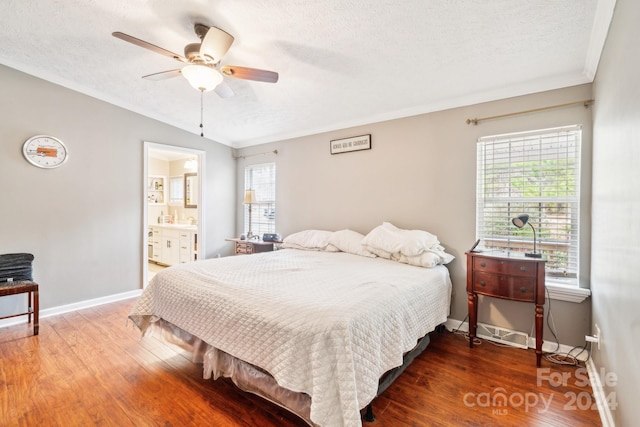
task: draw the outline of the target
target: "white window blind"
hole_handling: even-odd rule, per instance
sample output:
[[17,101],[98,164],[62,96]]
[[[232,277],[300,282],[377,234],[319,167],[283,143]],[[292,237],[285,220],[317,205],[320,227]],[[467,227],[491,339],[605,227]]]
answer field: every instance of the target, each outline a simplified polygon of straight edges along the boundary
[[512,224],[511,219],[520,214],[529,214],[530,224],[536,229],[537,249],[546,260],[546,276],[577,278],[579,254],[579,231],[581,126],[558,128],[480,138],[477,145],[477,237],[483,240],[484,246],[491,250],[533,252],[533,230],[527,225],[520,230]]
[[[276,215],[275,208],[276,194],[275,196],[276,176],[276,170],[275,163],[264,163],[245,167],[245,190],[254,190],[256,198],[258,202],[250,205],[244,205],[244,229],[247,230],[251,229],[252,233],[256,234],[260,236],[265,233],[275,233],[275,221]],[[249,227],[249,219],[251,216],[251,227]],[[251,215],[249,215],[249,209],[251,209]]]
[[170,204],[177,205],[184,205],[183,182],[183,176],[173,176],[175,177],[170,177],[169,182],[170,200]]

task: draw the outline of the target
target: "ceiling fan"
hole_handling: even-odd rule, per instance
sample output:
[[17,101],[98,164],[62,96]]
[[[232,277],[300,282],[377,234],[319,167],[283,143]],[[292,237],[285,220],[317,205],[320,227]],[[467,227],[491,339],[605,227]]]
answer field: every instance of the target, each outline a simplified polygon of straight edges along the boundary
[[225,65],[220,66],[220,61],[234,41],[234,37],[226,32],[216,27],[210,27],[196,22],[194,29],[201,42],[187,44],[184,49],[184,56],[175,53],[145,41],[121,32],[113,32],[112,36],[163,55],[170,57],[187,65],[181,68],[142,76],[151,80],[161,80],[183,75],[194,88],[202,92],[213,90],[221,97],[226,98],[234,95],[230,87],[223,83],[223,76],[272,83],[276,83],[279,76],[277,72],[245,67]]

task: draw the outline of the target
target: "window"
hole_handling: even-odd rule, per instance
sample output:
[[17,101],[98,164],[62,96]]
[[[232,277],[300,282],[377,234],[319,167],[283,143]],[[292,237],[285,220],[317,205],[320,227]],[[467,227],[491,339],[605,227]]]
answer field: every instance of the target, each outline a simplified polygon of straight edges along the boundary
[[260,236],[265,233],[275,233],[275,220],[276,216],[275,205],[275,163],[267,163],[248,166],[245,169],[244,190],[254,190],[257,203],[244,205],[244,230],[249,231]]
[[537,249],[547,260],[546,277],[567,278],[571,284],[577,285],[579,252],[580,168],[581,130],[579,126],[567,127],[479,138],[477,149],[477,235],[488,249],[529,252],[533,251],[533,230],[529,226],[519,229],[512,224],[511,219],[520,214],[529,214],[532,226],[536,229]]
[[169,178],[170,201],[168,202],[172,205],[183,205],[184,200],[183,199],[183,176],[173,176]]

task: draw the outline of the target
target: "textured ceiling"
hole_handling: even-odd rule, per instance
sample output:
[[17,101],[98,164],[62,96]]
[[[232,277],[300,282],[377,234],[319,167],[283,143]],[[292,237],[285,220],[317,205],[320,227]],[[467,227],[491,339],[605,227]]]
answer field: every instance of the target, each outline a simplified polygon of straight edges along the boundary
[[112,37],[113,31],[120,31],[182,55],[185,44],[198,42],[192,26],[197,22],[220,28],[235,36],[235,41],[220,63],[278,71],[281,79],[274,84],[224,77],[236,96],[223,99],[213,92],[204,94],[205,137],[237,148],[363,124],[579,84],[592,82],[616,0],[393,0],[144,0],[1,0],[0,5],[0,63],[184,129],[200,134],[200,94],[181,77],[153,82],[140,76],[181,67],[177,61]]

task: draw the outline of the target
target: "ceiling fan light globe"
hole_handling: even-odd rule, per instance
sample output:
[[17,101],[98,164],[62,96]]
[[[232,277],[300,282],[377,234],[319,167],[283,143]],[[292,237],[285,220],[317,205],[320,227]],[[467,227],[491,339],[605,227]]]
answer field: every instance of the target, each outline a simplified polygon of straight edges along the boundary
[[222,82],[223,76],[214,69],[204,65],[192,64],[194,65],[188,65],[182,68],[182,73],[192,87],[193,87],[197,90],[205,92],[212,90]]

